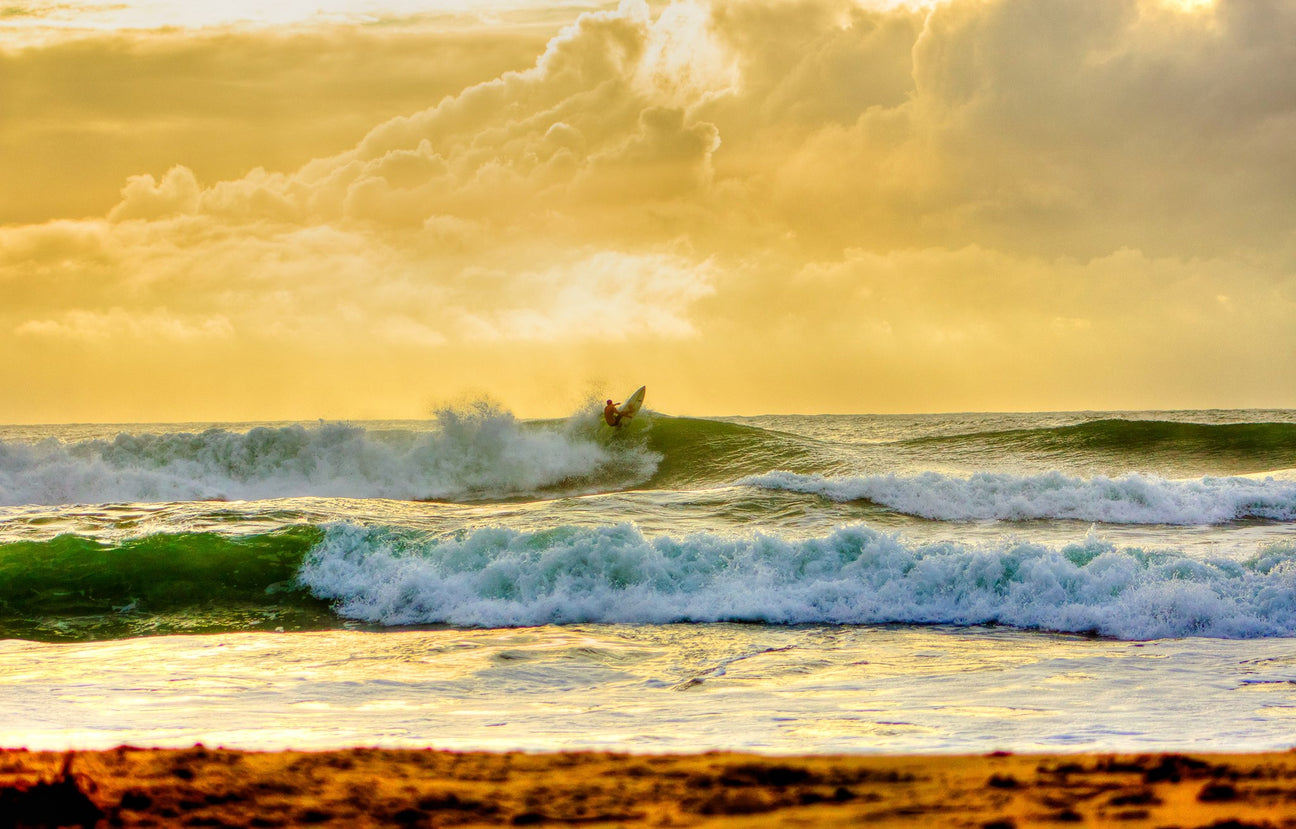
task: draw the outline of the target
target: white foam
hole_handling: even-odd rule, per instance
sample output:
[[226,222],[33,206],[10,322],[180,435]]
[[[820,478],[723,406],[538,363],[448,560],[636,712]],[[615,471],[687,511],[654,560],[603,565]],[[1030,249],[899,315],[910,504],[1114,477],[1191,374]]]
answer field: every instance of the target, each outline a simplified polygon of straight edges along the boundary
[[608,446],[574,425],[580,418],[546,427],[520,425],[508,412],[478,404],[472,408],[439,412],[437,428],[427,431],[372,431],[349,425],[259,427],[245,433],[214,429],[199,433],[121,434],[114,439],[67,443],[50,438],[38,443],[0,442],[0,505],[178,501],[206,499],[248,500],[304,496],[454,500],[529,495],[551,490],[578,491],[628,485],[648,478],[660,458],[635,446]]
[[838,501],[866,500],[906,514],[937,520],[1011,520],[1056,519],[1125,524],[1218,524],[1245,518],[1262,518],[1283,521],[1296,520],[1296,481],[1275,478],[1231,477],[1181,481],[1136,474],[1113,478],[1098,476],[1086,479],[1056,472],[1034,475],[979,473],[964,477],[928,472],[915,475],[883,475],[852,477],[829,477],[781,471],[742,479],[740,484],[763,488],[817,494]]
[[404,530],[335,524],[306,558],[298,579],[317,596],[335,601],[341,615],[389,625],[442,623],[491,627],[559,623],[643,623],[741,621],[776,623],[990,623],[1062,631],[1092,631],[1129,640],[1191,635],[1247,638],[1296,634],[1296,546],[1272,550],[1252,561],[1196,560],[1178,554],[1120,550],[1092,534],[1081,543],[1058,549],[1011,540],[991,549],[948,543],[920,545],[861,526],[845,527],[825,537],[795,541],[767,535],[734,538],[710,534],[648,538],[632,526],[564,527],[534,534],[487,527],[455,537],[437,537]]

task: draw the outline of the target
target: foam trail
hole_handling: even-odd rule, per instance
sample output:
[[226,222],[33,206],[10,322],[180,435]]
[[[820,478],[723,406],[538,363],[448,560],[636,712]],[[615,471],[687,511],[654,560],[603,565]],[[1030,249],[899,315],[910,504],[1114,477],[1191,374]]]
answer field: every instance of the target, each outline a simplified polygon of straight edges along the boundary
[[36,443],[0,441],[0,505],[179,501],[209,499],[245,500],[306,496],[454,500],[510,497],[552,491],[586,491],[624,486],[649,478],[660,458],[634,445],[607,446],[570,422],[546,428],[522,426],[512,415],[487,403],[439,412],[436,429],[379,431],[341,424],[255,428],[245,433],[214,428],[200,433],[120,434],[112,441],[96,440],[67,444],[52,438]]
[[942,623],[964,625],[992,623],[1059,631],[1092,631],[1129,640],[1193,635],[1244,638],[1296,635],[1296,546],[1270,550],[1251,561],[1195,560],[1178,554],[1120,550],[1094,536],[1060,549],[1010,540],[990,549],[950,543],[919,545],[861,526],[846,527],[822,538],[791,540],[765,535],[737,538],[709,534],[648,538],[628,524],[590,528],[569,526],[532,534],[491,527],[442,538],[390,528],[334,524],[307,556],[297,578],[318,597],[335,601],[340,615],[390,625],[443,623],[489,627],[565,623],[653,623],[735,621],[777,623]]
[[1282,521],[1296,521],[1296,481],[1234,477],[1179,481],[1135,474],[1114,478],[1099,476],[1087,479],[1056,472],[1034,475],[978,473],[965,478],[930,472],[907,476],[893,474],[855,477],[829,477],[780,471],[741,479],[740,484],[769,489],[817,494],[838,501],[868,501],[910,515],[937,520],[1019,520],[1048,519],[1127,524],[1218,524],[1251,517]]

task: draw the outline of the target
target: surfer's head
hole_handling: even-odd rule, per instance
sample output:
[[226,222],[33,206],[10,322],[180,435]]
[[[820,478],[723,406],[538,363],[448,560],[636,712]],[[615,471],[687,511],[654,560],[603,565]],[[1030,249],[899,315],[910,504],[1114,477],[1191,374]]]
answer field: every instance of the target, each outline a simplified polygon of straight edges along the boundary
[[606,402],[607,405],[612,405],[613,403],[614,402],[610,399],[609,398]]

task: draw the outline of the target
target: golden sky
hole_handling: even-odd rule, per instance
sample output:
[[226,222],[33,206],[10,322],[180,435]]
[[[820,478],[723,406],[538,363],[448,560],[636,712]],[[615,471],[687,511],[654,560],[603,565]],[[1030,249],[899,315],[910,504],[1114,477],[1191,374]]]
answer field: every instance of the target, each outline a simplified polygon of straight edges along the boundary
[[321,0],[282,3],[43,0],[0,7],[0,422],[424,417],[439,403],[488,394],[524,417],[563,416],[591,394],[618,397],[646,382],[651,409],[681,414],[1296,406],[1296,3],[1291,0],[944,0],[927,4],[854,0],[722,0],[672,3],[425,0]]

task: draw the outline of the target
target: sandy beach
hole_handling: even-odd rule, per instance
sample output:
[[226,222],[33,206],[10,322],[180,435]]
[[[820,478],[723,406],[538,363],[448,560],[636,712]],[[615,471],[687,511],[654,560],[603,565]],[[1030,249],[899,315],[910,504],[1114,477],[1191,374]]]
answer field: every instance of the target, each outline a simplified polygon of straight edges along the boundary
[[243,752],[197,747],[180,750],[124,748],[100,752],[53,753],[7,750],[0,754],[0,825],[167,826],[484,826],[489,825],[824,826],[866,823],[875,826],[1021,827],[1065,824],[1132,827],[1276,827],[1296,825],[1296,754],[1200,755],[1052,755],[775,757],[721,753],[650,756],[594,753],[502,754],[406,750],[356,749],[327,752]]

